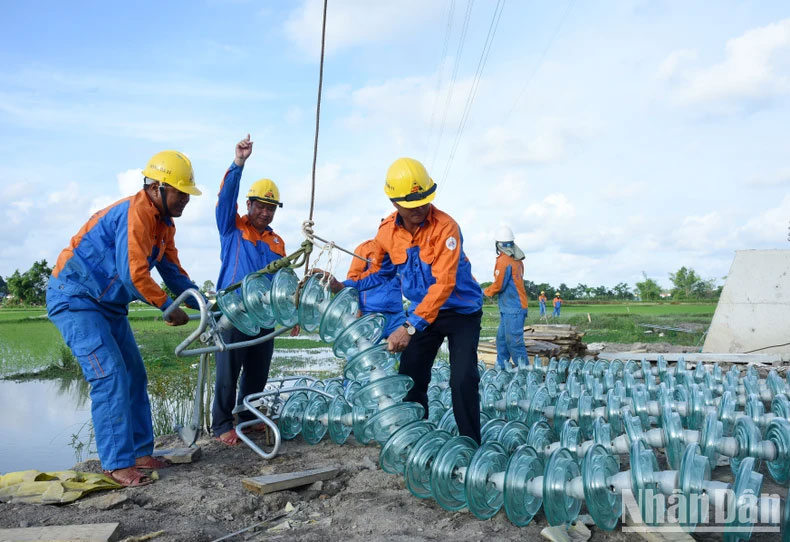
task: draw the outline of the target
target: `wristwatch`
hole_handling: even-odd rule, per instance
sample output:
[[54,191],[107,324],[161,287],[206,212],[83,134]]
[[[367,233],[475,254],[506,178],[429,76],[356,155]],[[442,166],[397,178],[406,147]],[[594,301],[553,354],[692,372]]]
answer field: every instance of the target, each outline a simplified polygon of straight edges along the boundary
[[413,325],[408,322],[404,322],[403,326],[406,330],[408,334],[408,335],[412,336],[416,333],[416,329]]

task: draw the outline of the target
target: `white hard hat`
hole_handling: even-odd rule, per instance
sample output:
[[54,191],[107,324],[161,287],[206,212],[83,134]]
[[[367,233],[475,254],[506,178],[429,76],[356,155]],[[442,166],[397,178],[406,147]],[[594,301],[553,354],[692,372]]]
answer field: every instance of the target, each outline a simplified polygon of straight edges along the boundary
[[507,226],[501,225],[497,230],[495,240],[498,242],[514,242],[514,235],[511,229]]

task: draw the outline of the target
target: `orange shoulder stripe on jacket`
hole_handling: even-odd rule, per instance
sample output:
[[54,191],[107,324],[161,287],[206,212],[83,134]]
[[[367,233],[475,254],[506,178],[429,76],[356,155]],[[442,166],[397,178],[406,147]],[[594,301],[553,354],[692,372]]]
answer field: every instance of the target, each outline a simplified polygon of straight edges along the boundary
[[378,271],[381,266],[381,261],[384,253],[380,245],[374,240],[368,240],[359,245],[354,252],[358,255],[371,261],[369,263],[357,258],[352,259],[346,279],[359,280]]
[[[156,209],[144,193],[145,200],[136,198],[130,203],[127,226],[128,258],[130,278],[134,286],[149,304],[160,308],[166,301],[168,296],[159,286],[151,276],[149,268],[148,258],[153,247],[152,242],[155,233],[157,216],[155,215]],[[161,246],[160,251],[164,250],[165,246]]]
[[105,215],[113,208],[122,203],[132,199],[132,196],[120,200],[105,208],[93,214],[90,218],[82,227],[77,234],[72,237],[69,246],[62,251],[59,255],[54,269],[52,275],[57,278],[60,272],[68,261],[72,256],[75,249],[79,245],[83,238],[98,222]]

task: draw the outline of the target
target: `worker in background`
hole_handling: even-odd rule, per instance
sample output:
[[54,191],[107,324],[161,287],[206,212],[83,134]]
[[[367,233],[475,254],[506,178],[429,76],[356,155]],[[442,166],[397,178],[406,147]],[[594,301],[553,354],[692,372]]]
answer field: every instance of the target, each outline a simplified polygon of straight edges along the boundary
[[547,298],[545,294],[545,291],[541,291],[540,294],[538,298],[539,303],[540,317],[545,317],[546,313],[546,306]]
[[[406,319],[406,315],[403,306],[400,277],[397,275],[379,286],[360,292],[360,310],[361,314],[378,313],[383,315],[386,320],[382,337],[386,339],[395,330],[402,326]],[[371,261],[366,262],[358,258],[353,258],[346,278],[357,281],[379,270],[384,253],[374,238],[360,244],[354,251],[357,255]]]
[[449,342],[450,377],[453,411],[460,434],[480,442],[479,379],[477,364],[477,351],[482,313],[482,290],[472,275],[471,264],[463,250],[463,238],[458,224],[447,214],[432,205],[437,186],[419,161],[409,158],[399,158],[387,170],[384,191],[397,211],[381,222],[375,239],[385,253],[379,270],[360,280],[347,280],[343,283],[331,280],[333,292],[345,286],[354,287],[363,292],[376,287],[400,275],[403,294],[411,303],[406,320],[402,326],[389,335],[388,350],[401,353],[399,372],[412,378],[415,384],[403,400],[421,403],[428,417],[427,390],[435,357],[445,337]]
[[[277,209],[282,207],[279,190],[271,179],[261,179],[253,183],[247,192],[246,213],[243,217],[239,215],[237,202],[243,168],[252,151],[253,143],[248,135],[235,146],[235,156],[221,183],[215,215],[221,243],[221,265],[217,286],[218,291],[243,280],[244,276],[263,268],[271,262],[286,255],[285,242],[270,227]],[[248,394],[262,392],[267,382],[275,341],[267,341],[249,347],[223,351],[216,354],[216,369],[215,392],[212,408],[212,434],[223,443],[230,446],[238,445],[239,439],[234,426],[233,410]],[[257,336],[249,336],[234,328],[224,332],[223,338],[226,344],[247,341],[271,333],[274,329],[262,328]],[[254,419],[254,415],[246,411],[239,412],[239,423]],[[264,423],[252,426],[251,431],[266,431]],[[297,325],[291,332],[291,336],[298,335],[299,329]]]
[[[142,172],[143,189],[95,213],[71,240],[70,245],[60,253],[48,284],[46,297],[48,317],[59,330],[82,368],[83,375],[90,385],[91,411],[96,446],[103,471],[122,486],[139,486],[152,483],[153,479],[142,471],[168,467],[169,463],[152,457],[154,439],[150,404],[147,389],[147,374],[127,316],[129,302],[141,300],[165,312],[174,302],[150,274],[154,266],[167,286],[178,296],[186,289],[197,287],[181,267],[174,241],[175,231],[174,218],[180,217],[191,196],[202,194],[195,185],[192,164],[186,156],[177,151],[163,151],[153,156]],[[188,323],[188,317],[182,309],[174,307],[166,324],[179,326]],[[197,308],[195,300],[191,297],[187,304]]]
[[510,362],[511,358],[515,366],[526,368],[528,364],[527,353],[524,341],[524,322],[528,312],[528,302],[523,279],[523,262],[525,255],[515,243],[512,229],[502,225],[496,233],[495,247],[497,256],[494,273],[494,282],[482,292],[490,298],[498,294],[498,303],[500,315],[500,321],[496,340],[497,352],[496,367],[501,370],[512,368]]
[[560,316],[560,312],[563,301],[560,296],[560,292],[556,292],[553,301],[553,314],[552,316],[556,318]]

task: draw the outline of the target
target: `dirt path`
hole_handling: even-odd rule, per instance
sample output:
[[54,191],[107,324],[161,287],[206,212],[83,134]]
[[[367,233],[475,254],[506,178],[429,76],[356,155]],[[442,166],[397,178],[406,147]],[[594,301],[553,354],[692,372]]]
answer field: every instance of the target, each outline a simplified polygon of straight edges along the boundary
[[[480,521],[466,510],[455,512],[445,511],[432,500],[416,499],[405,487],[402,477],[386,474],[378,466],[379,446],[360,446],[351,440],[341,447],[326,439],[314,447],[299,440],[284,442],[279,457],[266,462],[244,445],[229,448],[213,440],[203,439],[198,442],[202,449],[202,457],[192,464],[182,465],[160,471],[161,479],[151,486],[91,494],[70,505],[58,506],[0,504],[0,528],[112,522],[120,522],[122,538],[137,537],[158,531],[165,531],[154,539],[159,542],[203,542],[212,541],[260,522],[275,518],[269,523],[233,537],[228,540],[286,540],[290,542],[332,540],[451,540],[466,541],[515,540],[541,540],[540,531],[548,525],[541,511],[530,526],[519,528],[510,523],[503,510],[489,521]],[[341,471],[336,478],[297,490],[258,495],[243,488],[241,481],[246,477],[311,469],[323,466],[337,466]],[[616,531],[606,532],[592,526],[592,540],[618,541],[635,539],[635,535]],[[182,444],[174,435],[158,439],[157,448],[178,447]],[[98,462],[91,461],[75,466],[77,470],[99,471]],[[716,477],[729,476],[729,468],[718,468]],[[103,509],[109,499],[121,500],[109,509]],[[721,534],[699,538],[703,540],[721,540]],[[776,535],[765,536],[753,540],[777,540]],[[296,508],[284,516],[288,503]],[[621,468],[628,468],[625,460]]]

